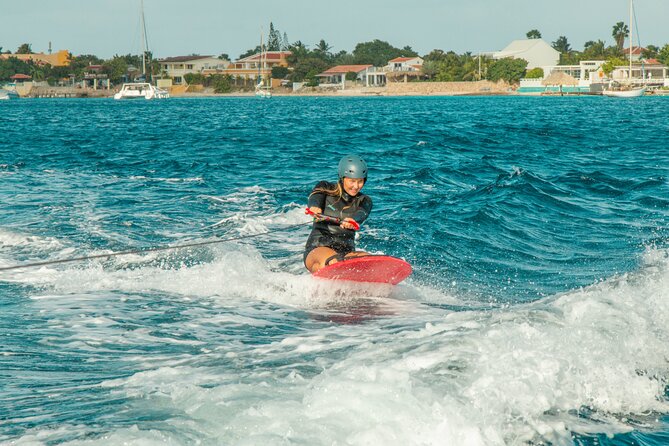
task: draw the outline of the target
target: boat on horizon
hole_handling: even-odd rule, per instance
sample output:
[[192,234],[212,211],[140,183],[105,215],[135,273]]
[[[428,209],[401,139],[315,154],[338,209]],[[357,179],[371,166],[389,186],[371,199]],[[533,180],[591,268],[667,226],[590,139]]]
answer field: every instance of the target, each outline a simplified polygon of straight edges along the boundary
[[616,87],[613,87],[611,83],[608,88],[606,88],[602,91],[602,95],[609,97],[630,98],[643,96],[646,91],[646,87],[634,87],[632,84],[632,62],[634,27],[634,13],[633,0],[630,0],[630,10],[629,14],[630,20],[629,58],[629,64],[628,81],[627,85],[620,84]]
[[263,43],[263,36],[261,31],[260,48],[260,60],[258,66],[258,73],[257,82],[255,90],[255,96],[261,98],[268,99],[272,97],[271,86],[271,76],[268,77],[269,85],[265,85],[265,80],[263,75],[266,71],[267,52],[265,47]]
[[170,96],[168,91],[157,87],[146,81],[146,56],[148,49],[148,43],[146,33],[146,29],[143,0],[141,0],[140,5],[142,40],[142,75],[140,76],[141,82],[136,82],[124,83],[119,91],[113,96],[115,100],[138,99],[152,100],[153,99],[166,99]]
[[169,93],[165,90],[159,88],[147,82],[136,82],[132,83],[124,83],[120,91],[114,95],[114,99],[118,100],[125,99],[143,99],[147,100],[156,99],[162,99],[169,98]]

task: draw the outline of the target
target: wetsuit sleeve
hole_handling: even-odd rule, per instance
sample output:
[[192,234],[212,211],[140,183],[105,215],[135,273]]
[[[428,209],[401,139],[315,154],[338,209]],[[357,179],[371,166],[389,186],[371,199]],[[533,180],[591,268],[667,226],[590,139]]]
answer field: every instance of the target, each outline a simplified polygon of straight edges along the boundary
[[367,218],[371,212],[372,208],[372,199],[368,196],[364,196],[361,201],[358,210],[354,213],[352,217],[358,224],[362,224]]
[[325,206],[326,194],[321,192],[316,192],[316,190],[321,189],[330,189],[331,187],[329,183],[325,181],[320,181],[314,188],[308,199],[308,207],[318,207],[324,209]]

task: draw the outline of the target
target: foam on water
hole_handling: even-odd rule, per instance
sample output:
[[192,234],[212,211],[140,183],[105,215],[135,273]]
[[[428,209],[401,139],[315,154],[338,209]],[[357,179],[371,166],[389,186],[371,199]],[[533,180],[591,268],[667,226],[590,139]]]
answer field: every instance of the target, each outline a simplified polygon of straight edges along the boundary
[[[120,270],[100,266],[59,270],[42,269],[20,277],[25,283],[47,288],[33,300],[58,326],[68,331],[67,348],[99,349],[122,344],[130,351],[126,360],[140,364],[141,371],[100,383],[100,388],[125,401],[136,412],[171,413],[159,430],[120,428],[93,440],[77,440],[67,444],[89,444],[107,440],[142,444],[195,442],[244,444],[427,444],[502,445],[541,441],[570,445],[572,432],[625,432],[640,424],[657,424],[657,414],[669,412],[664,394],[669,374],[668,355],[657,355],[669,344],[669,252],[650,248],[639,271],[616,276],[594,285],[531,303],[484,309],[467,309],[466,303],[429,289],[412,287],[379,304],[393,317],[374,319],[362,325],[322,323],[306,331],[283,334],[274,341],[246,344],[225,335],[214,342],[207,337],[228,326],[263,331],[277,324],[275,309],[256,304],[267,302],[313,313],[316,322],[323,310],[331,314],[322,321],[336,320],[336,312],[350,313],[361,303],[343,290],[332,293],[309,277],[271,271],[271,265],[252,248],[225,246],[210,263],[167,269],[152,265]],[[145,292],[172,294],[185,318],[162,328],[190,332],[193,339],[153,334],[151,328],[138,326],[129,334],[117,320],[129,320],[124,311],[116,315],[126,299],[140,299]],[[132,351],[134,346],[156,344],[196,347],[198,356],[182,352],[173,357],[160,355],[152,359]],[[17,444],[56,440],[61,433],[35,431],[24,436]],[[461,305],[458,311],[425,312],[430,304]],[[82,426],[61,426],[58,430],[80,438]],[[190,308],[190,304],[205,299],[207,311]],[[201,333],[214,326],[214,333]]]

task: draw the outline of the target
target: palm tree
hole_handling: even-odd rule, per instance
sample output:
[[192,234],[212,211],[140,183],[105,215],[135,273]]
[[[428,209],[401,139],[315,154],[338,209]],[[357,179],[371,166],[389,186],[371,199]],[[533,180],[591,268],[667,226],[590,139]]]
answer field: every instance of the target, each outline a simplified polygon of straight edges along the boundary
[[612,35],[614,39],[619,50],[623,49],[625,38],[629,36],[629,29],[627,25],[623,22],[617,22],[613,27]]
[[324,39],[321,39],[317,45],[316,46],[314,50],[316,52],[323,56],[327,57],[330,55],[330,51],[333,47],[327,43]]

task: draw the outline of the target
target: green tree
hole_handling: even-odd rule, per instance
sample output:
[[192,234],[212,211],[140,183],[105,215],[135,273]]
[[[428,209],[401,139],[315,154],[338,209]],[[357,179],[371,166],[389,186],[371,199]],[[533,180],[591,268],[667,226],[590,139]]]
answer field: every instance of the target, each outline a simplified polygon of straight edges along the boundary
[[537,29],[533,29],[529,31],[526,34],[527,39],[541,39],[542,37],[541,33]]
[[289,69],[287,67],[279,66],[273,66],[271,70],[271,77],[275,79],[285,79],[289,73]]
[[226,53],[222,53],[222,54],[218,56],[218,59],[230,61],[231,60],[228,54]]
[[31,67],[29,63],[22,61],[15,57],[10,57],[7,59],[0,59],[0,81],[9,81],[11,76],[18,73],[25,74],[30,74]]
[[309,50],[306,45],[305,45],[300,41],[298,41],[290,45],[288,49],[291,53],[287,58],[288,64],[294,65],[300,60],[309,57]]
[[281,51],[281,45],[282,41],[280,32],[274,28],[273,22],[270,22],[268,40],[267,38],[267,43],[266,47],[268,51]]
[[357,78],[357,73],[352,71],[348,71],[345,76],[346,80],[351,81],[355,81]]
[[232,91],[232,77],[228,75],[219,74],[215,74],[210,77],[209,82],[209,86],[213,87],[215,93],[228,93]]
[[657,57],[660,62],[666,65],[669,65],[669,44],[665,44],[658,52],[658,56]]
[[308,57],[308,58],[301,60],[293,67],[293,71],[290,76],[291,80],[295,82],[310,81],[317,82],[316,75],[323,72],[329,68],[329,64],[321,59],[313,57]]
[[255,54],[257,54],[261,52],[261,49],[259,45],[254,48],[250,49],[245,52],[241,54],[240,53],[239,59],[243,59],[247,57],[249,57]]
[[613,27],[612,31],[612,35],[616,43],[618,49],[623,50],[625,38],[629,36],[629,29],[627,25],[623,22],[617,22]]
[[591,59],[596,59],[600,58],[605,57],[606,48],[605,47],[605,42],[601,40],[591,41],[586,42],[584,46],[584,50],[582,53],[582,58],[586,60]]
[[83,78],[83,74],[87,69],[88,65],[101,65],[105,62],[98,57],[94,55],[80,55],[71,58],[71,62],[69,68],[69,72],[74,75],[77,80],[81,80]]
[[541,67],[536,67],[531,70],[527,71],[527,72],[524,77],[530,79],[540,79],[544,77],[544,71]]
[[320,58],[326,61],[331,61],[332,57],[332,53],[330,51],[332,47],[322,38],[317,45],[313,52],[315,56]]
[[439,69],[439,62],[434,60],[425,60],[422,66],[422,72],[425,77],[429,80],[435,79]]
[[353,55],[344,50],[343,50],[333,55],[332,60],[333,65],[350,65],[355,64],[355,59]]
[[617,57],[614,57],[609,59],[602,65],[602,69],[607,76],[610,76],[615,68],[619,66],[624,66],[628,63],[625,60]]
[[552,43],[552,47],[556,50],[561,53],[568,53],[571,51],[571,47],[566,36],[559,36],[557,40],[553,42]]
[[524,74],[528,62],[523,59],[504,58],[493,62],[488,68],[488,78],[492,81],[496,82],[500,80],[504,80],[510,83],[518,83],[520,79]]
[[416,57],[417,55],[409,46],[402,49],[394,47],[387,42],[376,39],[374,41],[368,42],[358,43],[353,51],[354,60],[356,64],[371,64],[375,66],[383,66],[387,64],[389,60],[399,57]]
[[284,32],[281,44],[281,50],[283,51],[287,51],[290,46],[290,43],[287,36],[286,32]]
[[184,79],[188,85],[205,85],[205,78],[202,74],[198,73],[188,73],[184,75]]
[[22,43],[18,48],[16,52],[16,54],[33,54],[33,52],[31,48],[31,44],[26,43]]
[[127,73],[129,65],[125,57],[121,56],[115,55],[112,59],[105,61],[103,65],[103,69],[107,74],[111,82],[118,83],[122,81]]
[[646,48],[642,50],[641,56],[645,59],[650,59],[657,58],[660,50],[660,48],[654,45],[647,45],[647,47]]

